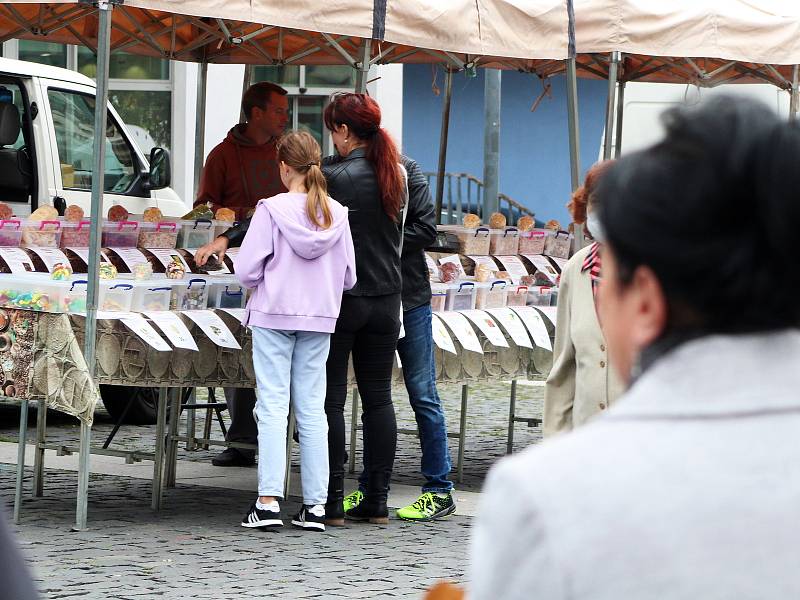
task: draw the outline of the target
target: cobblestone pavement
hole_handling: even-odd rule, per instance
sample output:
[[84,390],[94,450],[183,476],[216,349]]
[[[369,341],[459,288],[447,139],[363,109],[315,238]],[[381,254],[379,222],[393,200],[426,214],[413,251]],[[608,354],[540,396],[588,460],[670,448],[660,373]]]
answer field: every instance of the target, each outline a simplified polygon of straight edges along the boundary
[[[393,519],[388,526],[354,525],[315,534],[288,529],[269,533],[244,530],[237,525],[252,497],[252,492],[182,485],[169,492],[169,501],[159,514],[149,510],[150,481],[93,474],[90,484],[90,531],[70,532],[75,507],[75,474],[49,471],[44,498],[25,500],[22,525],[17,529],[23,550],[32,563],[44,598],[191,598],[195,599],[266,598],[420,598],[422,591],[441,578],[464,583],[470,519],[458,514],[444,521],[427,524],[412,524]],[[464,481],[458,489],[478,491],[491,464],[505,454],[509,385],[506,381],[471,385]],[[419,444],[414,436],[399,435],[394,482],[419,485]],[[123,428],[115,441],[115,446],[152,450],[155,426]],[[77,441],[78,428],[72,418],[48,413],[48,441]],[[531,416],[541,415],[542,387],[519,386],[518,413]],[[451,432],[459,428],[460,386],[440,386]],[[15,440],[19,411],[14,405],[0,405],[0,440]],[[0,498],[9,508],[13,501],[14,465],[0,465]],[[413,416],[402,388],[396,389],[396,403],[399,427],[414,427]],[[520,425],[516,428],[515,451],[539,440],[540,430]],[[95,444],[113,427],[107,414],[99,407],[94,432]],[[218,451],[181,452],[180,459],[205,461]],[[457,439],[449,440],[455,466]],[[297,507],[288,502],[284,514]]]

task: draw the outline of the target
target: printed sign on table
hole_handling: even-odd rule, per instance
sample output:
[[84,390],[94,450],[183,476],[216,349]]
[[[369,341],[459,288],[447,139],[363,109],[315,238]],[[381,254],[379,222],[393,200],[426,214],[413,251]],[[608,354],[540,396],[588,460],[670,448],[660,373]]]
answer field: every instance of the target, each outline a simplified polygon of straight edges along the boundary
[[57,248],[35,247],[32,246],[27,248],[36,254],[43,262],[47,268],[48,272],[52,272],[55,265],[59,263],[68,265],[69,261],[63,251]]
[[427,253],[424,253],[427,267],[431,276],[431,282],[440,282],[439,274],[439,270],[433,258]]
[[476,325],[486,337],[492,345],[499,347],[508,347],[508,343],[500,328],[491,316],[483,310],[476,310],[464,310],[460,312]]
[[444,321],[455,335],[462,347],[467,350],[483,354],[483,350],[480,341],[468,319],[464,315],[459,312],[449,312],[447,311],[438,313],[438,317]]
[[538,306],[534,308],[543,314],[553,325],[555,327],[557,323],[557,307],[553,306]]
[[498,267],[494,260],[489,256],[485,256],[469,255],[468,258],[475,262],[476,267],[480,265],[483,265],[489,269],[492,273],[498,270]]
[[456,354],[455,346],[446,327],[442,321],[438,318],[441,313],[434,313],[432,316],[432,331],[435,344],[444,351]]
[[522,255],[535,266],[537,270],[544,274],[553,285],[557,285],[558,273],[545,256],[541,255]]
[[172,349],[155,330],[144,318],[141,314],[128,312],[124,313],[117,313],[121,322],[125,324],[128,328],[143,340],[158,351],[171,351]]
[[223,308],[219,309],[229,314],[236,319],[242,324],[244,320],[246,315],[246,309],[238,308]]
[[234,336],[217,314],[211,310],[187,310],[182,312],[188,317],[218,346],[235,349],[241,349]]
[[192,273],[188,265],[181,255],[181,253],[174,249],[165,249],[148,249],[148,251],[154,255],[164,267],[165,269],[172,263],[177,261],[183,266],[185,273]]
[[16,274],[21,273],[34,272],[34,267],[28,254],[23,250],[19,248],[9,247],[2,247],[0,250],[0,256],[9,268],[12,273]]
[[518,315],[514,311],[507,307],[499,308],[487,309],[487,312],[491,314],[503,326],[517,346],[531,348],[533,348],[530,338],[522,321]]
[[522,320],[528,330],[535,345],[548,350],[552,350],[552,344],[545,324],[540,313],[532,307],[524,306],[512,308]]
[[564,267],[565,267],[568,261],[567,259],[559,257],[550,257],[550,260],[554,262],[557,266],[559,270],[563,272]]
[[516,256],[497,256],[496,258],[503,266],[508,273],[513,283],[519,285],[521,282],[522,277],[527,276],[528,274],[527,270],[521,260]]
[[144,254],[139,250],[135,248],[113,248],[113,252],[120,258],[132,274],[135,266],[138,264],[148,264],[148,261]]
[[452,255],[439,259],[440,265],[451,263],[457,266],[459,278],[465,278],[467,277],[462,264],[461,263],[459,255],[455,254],[457,255]]
[[159,328],[176,348],[181,348],[195,351],[199,351],[196,343],[187,327],[176,313],[168,311],[149,311],[145,313]]

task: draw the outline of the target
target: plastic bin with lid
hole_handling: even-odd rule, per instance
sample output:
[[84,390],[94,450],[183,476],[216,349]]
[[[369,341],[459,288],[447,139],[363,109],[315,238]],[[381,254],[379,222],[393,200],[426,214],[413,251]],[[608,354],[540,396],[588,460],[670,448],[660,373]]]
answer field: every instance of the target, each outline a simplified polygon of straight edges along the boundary
[[32,273],[28,274],[0,274],[0,306],[8,308],[47,312],[61,312],[62,297],[66,288],[66,282],[52,280],[48,274],[41,274]]
[[432,294],[431,301],[431,307],[432,311],[437,312],[445,311],[446,307],[447,290],[449,286],[447,284],[435,283],[431,283],[431,290]]
[[528,292],[527,305],[532,306],[550,306],[554,296],[553,292],[556,288],[549,286],[530,286]]
[[103,222],[101,238],[103,247],[134,248],[137,246],[139,237],[139,227],[143,224],[137,221],[110,221],[104,218]]
[[170,305],[170,310],[193,310],[206,309],[208,302],[209,285],[207,279],[196,277],[187,277],[180,280],[175,280],[172,284],[172,293]]
[[75,222],[61,221],[61,231],[60,248],[89,247],[90,237],[91,221],[87,219]]
[[475,283],[471,282],[459,282],[461,283],[450,284],[447,291],[446,310],[450,311],[457,310],[469,310],[475,308],[476,296],[476,290]]
[[23,221],[20,245],[30,247],[58,248],[60,241],[62,232],[61,227],[62,223],[58,220],[53,220],[31,221],[29,220]]
[[508,227],[503,229],[491,229],[489,234],[490,244],[489,254],[497,256],[509,256],[518,254],[519,248],[519,232],[517,228],[513,227]]
[[572,244],[572,235],[565,231],[555,231],[549,230],[545,240],[544,255],[567,259],[569,258]]
[[[115,280],[100,280],[98,291],[98,310],[105,311],[118,311],[127,312],[131,310],[134,294],[134,288],[133,283]],[[88,283],[87,279],[74,279],[66,283],[67,285],[62,298],[62,311],[72,313],[86,313]]]
[[22,235],[22,219],[10,219],[0,220],[0,246],[5,247],[19,247]]
[[214,231],[212,240],[221,235],[229,229],[238,225],[238,222],[220,221],[214,219]]
[[458,246],[459,254],[468,255],[486,255],[490,254],[490,230],[485,227],[480,227],[476,229],[466,228],[462,226],[439,226],[439,230],[455,235],[458,241]]
[[163,221],[155,223],[147,222],[140,222],[139,229],[139,233],[137,246],[143,248],[150,249],[169,248],[167,249],[176,248],[177,244],[179,225],[177,221]]
[[194,220],[180,220],[177,242],[177,248],[190,248],[194,249],[199,248],[213,241],[215,237],[216,222],[209,219],[198,219]]
[[518,285],[512,285],[507,289],[506,304],[508,306],[527,306],[528,290],[528,286]]
[[476,283],[476,295],[475,308],[479,309],[500,308],[506,306],[506,299],[508,283],[504,280],[496,280],[492,282]]
[[545,242],[547,235],[547,230],[541,229],[534,229],[529,231],[519,233],[519,249],[518,254],[524,255],[527,254],[531,255],[544,254]]
[[232,277],[217,280],[209,279],[208,304],[208,308],[244,308],[246,304],[246,289],[242,287],[236,278]]
[[172,283],[176,280],[158,279],[154,279],[147,281],[134,281],[130,282],[134,289],[134,295],[131,310],[140,312],[169,310],[172,294]]

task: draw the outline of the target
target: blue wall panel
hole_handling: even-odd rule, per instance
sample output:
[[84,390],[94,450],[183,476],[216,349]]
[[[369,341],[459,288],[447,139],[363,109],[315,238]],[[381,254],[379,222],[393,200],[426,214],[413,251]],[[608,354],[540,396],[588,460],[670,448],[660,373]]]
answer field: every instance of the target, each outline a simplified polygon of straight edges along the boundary
[[[570,221],[565,206],[570,196],[569,168],[565,79],[561,76],[552,79],[552,96],[543,100],[534,112],[529,111],[542,90],[541,81],[531,75],[507,71],[502,75],[502,87],[500,191],[534,210],[539,219],[557,218],[565,224]],[[418,161],[425,171],[436,171],[442,97],[432,93],[433,70],[428,65],[407,65],[404,69],[403,151]],[[483,71],[479,69],[477,77],[471,79],[460,73],[454,76],[447,168],[448,172],[465,172],[483,178]],[[603,130],[607,84],[603,81],[579,80],[579,109],[581,144],[581,165],[584,173],[597,159]],[[438,70],[437,85],[444,89],[444,74]]]

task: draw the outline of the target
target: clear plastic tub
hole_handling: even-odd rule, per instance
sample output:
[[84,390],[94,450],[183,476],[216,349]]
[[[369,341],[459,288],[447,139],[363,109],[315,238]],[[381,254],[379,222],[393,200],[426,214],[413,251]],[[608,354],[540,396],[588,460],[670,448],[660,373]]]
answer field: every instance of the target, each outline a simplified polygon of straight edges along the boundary
[[208,301],[208,308],[244,308],[246,304],[246,291],[238,282],[235,278],[228,278],[218,281],[213,281],[209,280]]
[[506,298],[507,306],[527,306],[528,286],[511,286],[508,290]]
[[178,248],[190,248],[194,249],[199,248],[213,241],[215,237],[215,222],[209,219],[199,219],[195,220],[184,220],[180,221],[180,228],[178,234],[177,244]]
[[61,312],[61,304],[66,282],[53,281],[48,274],[35,274],[15,275],[0,275],[0,307],[47,312]]
[[168,248],[176,248],[178,236],[178,222],[174,221],[164,221],[156,223],[142,222],[139,226],[138,247],[149,249]]
[[140,312],[147,311],[156,311],[169,310],[172,293],[172,286],[168,280],[152,280],[141,282],[133,282],[134,290],[133,300],[131,310]]
[[445,284],[437,284],[431,284],[432,297],[431,298],[431,307],[433,312],[441,312],[445,310],[446,306],[447,290],[448,286]]
[[528,291],[527,305],[532,306],[550,306],[554,296],[553,291],[556,288],[545,286],[531,286]]
[[446,303],[446,310],[450,311],[457,310],[469,310],[475,308],[476,298],[476,290],[474,282],[461,282],[463,283],[454,284],[448,287]]
[[572,235],[565,231],[549,231],[545,241],[544,254],[550,256],[567,259],[569,258],[572,244]]
[[8,219],[6,220],[0,220],[0,246],[5,247],[18,247],[20,244],[22,233],[21,227],[22,225],[22,221],[18,219]]
[[517,228],[511,227],[503,229],[490,230],[489,239],[490,237],[490,245],[489,254],[496,256],[508,256],[517,255],[519,250],[519,233]]
[[191,310],[206,309],[208,302],[209,285],[206,279],[198,278],[190,278],[192,279],[177,280],[172,286],[172,293],[170,305],[170,310]]
[[519,235],[519,249],[518,254],[524,255],[526,254],[535,255],[544,253],[545,246],[545,242],[547,235],[547,231],[543,229],[535,229],[525,232],[521,232]]
[[471,229],[458,226],[440,226],[439,230],[455,235],[458,241],[458,248],[459,254],[466,255],[486,255],[490,254],[490,230],[485,227],[480,227],[476,229]]
[[[127,312],[131,310],[134,294],[134,286],[129,283],[113,281],[105,281],[101,280],[98,295],[98,310],[105,311],[118,311]],[[88,287],[88,281],[84,279],[79,279],[69,282],[62,298],[62,312],[85,313]]]
[[102,228],[102,247],[134,248],[138,245],[140,223],[136,221],[120,221],[116,222],[112,221],[104,220]]
[[90,236],[91,222],[88,220],[82,220],[78,222],[62,222],[61,225],[62,232],[60,242],[60,248],[81,247],[88,247],[90,244]]
[[32,246],[48,248],[58,248],[61,237],[61,222],[57,220],[45,220],[41,221],[24,221],[22,227],[22,233],[20,245],[28,247]]
[[498,280],[493,282],[480,283],[476,284],[476,295],[475,308],[480,309],[501,308],[506,306],[507,286],[507,282],[503,280]]
[[213,220],[214,230],[213,239],[220,236],[229,229],[238,225],[238,222],[233,222],[221,221]]

